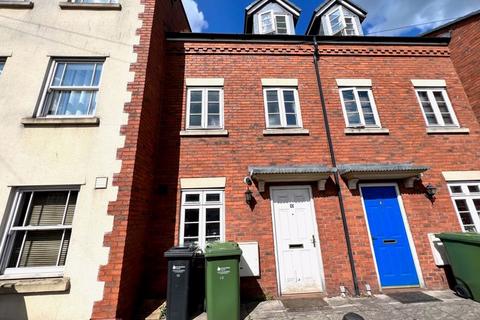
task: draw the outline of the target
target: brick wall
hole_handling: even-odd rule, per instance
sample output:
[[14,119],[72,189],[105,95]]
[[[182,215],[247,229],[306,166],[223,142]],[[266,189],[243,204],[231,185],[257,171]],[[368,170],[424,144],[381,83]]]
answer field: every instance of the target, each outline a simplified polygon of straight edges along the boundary
[[[257,202],[253,210],[244,202],[245,186],[242,181],[249,165],[323,164],[330,165],[330,160],[312,59],[312,47],[307,45],[282,44],[267,44],[187,43],[169,42],[169,48],[167,76],[169,84],[165,92],[165,106],[162,110],[161,136],[159,147],[162,153],[157,162],[157,178],[163,192],[157,195],[154,201],[156,206],[148,234],[149,254],[146,267],[147,282],[145,288],[152,296],[164,294],[166,266],[162,253],[178,240],[180,200],[179,178],[219,176],[226,176],[226,239],[236,241],[259,241],[261,276],[257,279],[242,279],[242,292],[248,296],[277,294],[274,245],[269,190],[261,194],[254,187],[254,195]],[[447,286],[443,271],[435,267],[427,237],[428,232],[459,230],[459,225],[441,171],[450,170],[478,170],[480,164],[478,146],[480,128],[475,120],[462,85],[449,57],[448,49],[441,46],[384,46],[324,45],[321,49],[320,67],[338,163],[369,163],[410,162],[431,167],[415,189],[400,188],[403,201],[419,258],[425,283],[428,288],[443,288]],[[329,180],[326,191],[318,191],[312,183],[325,276],[326,290],[329,295],[337,295],[341,284],[353,291],[339,208],[333,182]],[[229,132],[229,137],[179,137],[179,131],[184,128],[186,92],[184,78],[220,77],[225,79],[225,127]],[[303,126],[311,132],[305,136],[264,136],[265,121],[261,78],[298,78]],[[373,83],[372,89],[383,127],[390,129],[389,135],[368,135],[346,136],[344,132],[345,125],[335,78],[370,78]],[[461,125],[470,129],[470,134],[462,135],[443,134],[427,135],[425,123],[410,79],[446,79],[447,90]],[[362,286],[367,282],[377,291],[378,283],[368,237],[359,191],[349,191],[342,181],[348,220],[359,279]],[[439,188],[437,199],[433,204],[425,197],[421,184],[431,183]]]
[[439,36],[451,30],[451,41],[449,46],[451,51],[451,56],[453,63],[462,82],[476,116],[480,121],[480,75],[478,63],[480,60],[480,13],[453,25],[437,31],[427,36]]
[[152,204],[155,188],[152,171],[156,164],[157,145],[159,137],[160,112],[163,104],[162,94],[165,81],[163,76],[165,67],[165,31],[189,31],[188,22],[180,1],[160,0],[140,0],[145,7],[144,11],[139,17],[144,24],[137,31],[141,41],[133,48],[137,56],[137,62],[131,65],[131,71],[135,72],[134,80],[127,86],[132,95],[131,102],[126,104],[124,110],[129,116],[127,125],[122,127],[120,134],[125,136],[125,146],[118,150],[117,156],[122,162],[121,170],[114,178],[113,185],[119,188],[117,200],[109,203],[108,214],[114,216],[113,231],[105,236],[104,245],[110,248],[108,264],[100,268],[99,281],[105,281],[103,300],[95,302],[92,319],[130,319],[140,304],[143,294],[141,287],[144,267],[145,239],[145,229],[152,210]]

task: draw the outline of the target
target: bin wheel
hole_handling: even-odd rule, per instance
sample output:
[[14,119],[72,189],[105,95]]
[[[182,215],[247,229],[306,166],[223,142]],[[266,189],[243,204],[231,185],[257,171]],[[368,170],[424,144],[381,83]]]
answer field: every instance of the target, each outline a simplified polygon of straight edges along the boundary
[[471,299],[472,297],[472,296],[469,289],[463,285],[459,284],[457,284],[454,289],[455,289],[456,294],[463,298],[467,299]]

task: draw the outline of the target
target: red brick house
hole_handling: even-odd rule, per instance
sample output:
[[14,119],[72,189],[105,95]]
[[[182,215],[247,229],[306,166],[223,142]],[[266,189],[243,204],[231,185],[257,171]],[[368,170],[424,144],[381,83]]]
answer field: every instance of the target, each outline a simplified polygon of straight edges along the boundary
[[[429,234],[445,231],[480,231],[480,154],[478,147],[480,128],[452,60],[447,38],[363,37],[360,25],[367,12],[349,1],[328,1],[315,10],[306,36],[293,35],[300,10],[291,1],[254,1],[245,11],[245,35],[193,34],[172,33],[167,35],[167,58],[165,104],[161,112],[159,156],[156,166],[156,193],[150,201],[156,207],[148,228],[145,294],[153,297],[164,293],[166,271],[162,253],[172,245],[224,240],[239,241],[246,252],[242,273],[242,291],[245,297],[321,292],[337,296],[344,288],[351,293],[365,293],[399,287],[435,289],[449,287],[441,261],[433,253]],[[319,43],[316,56],[314,38]]]
[[423,37],[452,37],[449,46],[451,53],[451,59],[463,84],[468,97],[477,119],[480,119],[480,69],[477,62],[480,61],[480,9],[465,16],[448,23],[440,26],[424,34]]

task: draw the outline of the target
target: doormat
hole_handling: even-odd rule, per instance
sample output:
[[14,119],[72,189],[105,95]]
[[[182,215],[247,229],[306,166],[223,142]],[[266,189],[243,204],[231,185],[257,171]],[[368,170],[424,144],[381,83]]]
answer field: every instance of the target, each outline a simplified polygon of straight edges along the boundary
[[442,301],[438,299],[425,293],[419,291],[417,292],[405,292],[387,293],[387,297],[388,296],[402,303],[403,304],[418,303],[431,302],[435,302]]
[[289,298],[287,299],[282,299],[281,301],[287,311],[297,312],[313,310],[318,310],[322,309],[329,308],[328,303],[321,298]]

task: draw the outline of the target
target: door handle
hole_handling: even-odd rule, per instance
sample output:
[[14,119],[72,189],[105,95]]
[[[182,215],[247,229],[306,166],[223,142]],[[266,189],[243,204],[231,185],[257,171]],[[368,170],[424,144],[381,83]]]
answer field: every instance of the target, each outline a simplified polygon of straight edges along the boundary
[[316,246],[316,240],[314,235],[312,235],[312,243],[315,248]]

